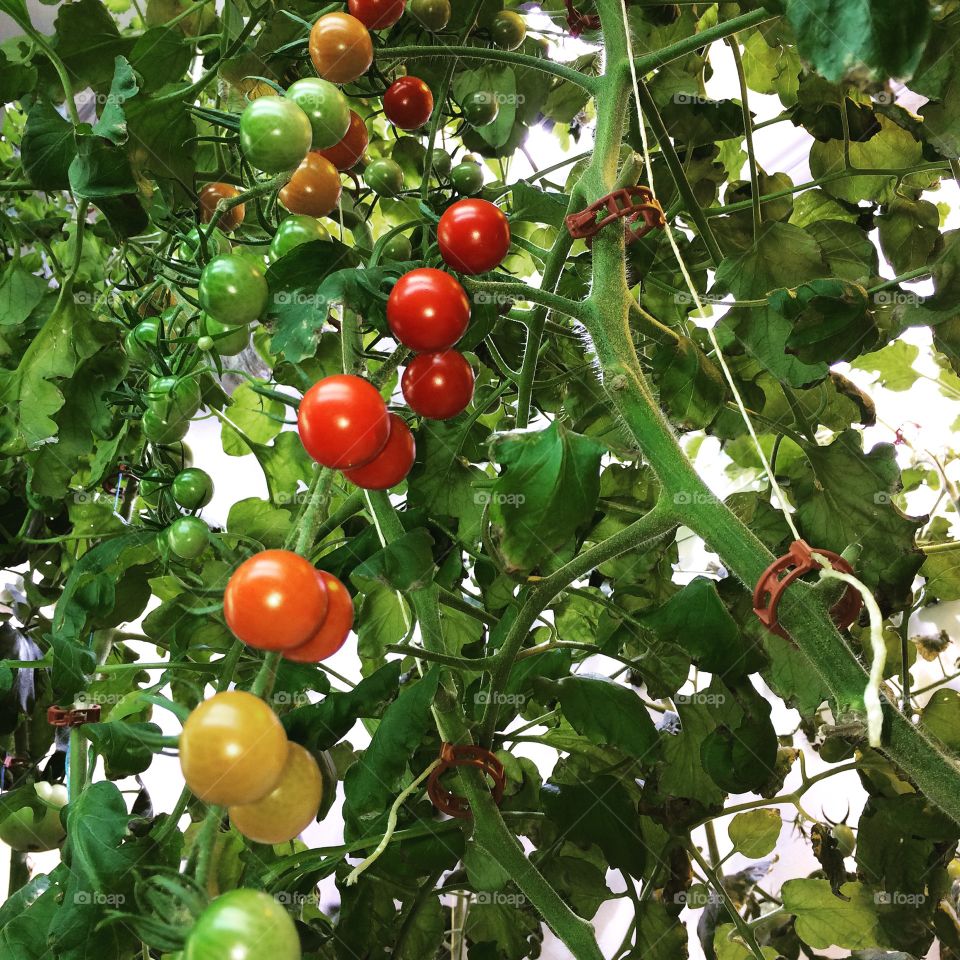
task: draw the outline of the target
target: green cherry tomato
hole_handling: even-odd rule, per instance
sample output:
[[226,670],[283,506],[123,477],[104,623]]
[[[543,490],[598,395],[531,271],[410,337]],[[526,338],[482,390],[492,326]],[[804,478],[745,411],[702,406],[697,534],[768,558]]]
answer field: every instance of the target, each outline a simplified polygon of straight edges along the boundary
[[162,491],[170,485],[170,478],[159,469],[153,468],[144,473],[139,482],[139,495],[150,507],[157,507]]
[[399,194],[403,189],[404,183],[403,170],[397,162],[388,158],[381,158],[370,163],[364,171],[364,180],[377,195],[383,197],[393,197]]
[[424,168],[426,156],[426,150],[416,137],[400,137],[393,146],[390,152],[390,158],[399,165],[407,177],[419,179],[422,175]]
[[856,838],[852,829],[846,824],[835,824],[832,829],[833,836],[837,842],[838,848],[841,853],[844,857],[852,856],[855,850],[856,844]]
[[[221,356],[235,356],[239,354],[248,346],[250,338],[250,331],[248,325],[234,326],[219,323],[203,313],[200,320],[200,328],[202,332],[201,340],[206,339],[212,341],[208,349],[216,350]],[[202,348],[198,339],[198,347]]]
[[184,437],[189,429],[189,421],[184,419],[168,420],[158,413],[151,409],[147,409],[142,418],[142,425],[144,434],[149,441],[162,445],[172,444]]
[[204,335],[198,338],[197,342],[197,346],[201,351],[208,352],[212,351],[215,346],[215,342],[212,337]]
[[[195,227],[185,237],[178,250],[179,259],[186,261],[195,261],[201,258],[201,248],[199,230]],[[232,250],[232,243],[221,230],[214,228],[212,236],[208,238],[206,246],[209,260],[216,256],[229,254]]]
[[440,31],[446,28],[452,16],[452,9],[450,0],[410,0],[407,10],[423,27],[432,32]]
[[441,177],[445,177],[449,176],[451,170],[452,164],[449,154],[439,148],[435,148],[431,153],[432,161],[431,167],[435,176]]
[[[44,805],[44,811],[36,815],[31,807],[22,807],[7,815],[0,824],[0,840],[14,850],[22,852],[35,852],[52,850],[61,843],[66,835],[60,820],[60,809],[67,804],[67,789],[62,785],[39,781],[33,784],[33,789]],[[30,790],[29,785],[17,789]]]
[[279,225],[270,247],[270,253],[271,259],[278,259],[300,245],[316,240],[330,240],[330,235],[326,228],[317,218],[305,215],[296,214],[286,217]]
[[317,150],[333,147],[343,139],[350,127],[350,109],[346,98],[339,88],[328,81],[318,77],[309,77],[297,81],[290,86],[286,93],[287,98],[297,104],[309,119],[312,130],[312,149]]
[[204,267],[199,286],[199,297],[202,308],[215,320],[226,325],[246,325],[258,319],[266,307],[268,299],[268,287],[264,271],[252,256],[231,254],[217,257]]
[[495,45],[505,50],[515,50],[522,44],[526,34],[526,24],[522,17],[513,10],[502,10],[495,17],[490,29],[492,39]]
[[175,502],[186,510],[195,510],[206,506],[213,497],[213,483],[209,474],[199,468],[191,467],[182,471],[175,476],[172,483],[172,491]]
[[134,362],[144,365],[150,364],[155,357],[155,351],[159,345],[160,323],[157,318],[149,318],[140,322],[125,336],[124,347],[128,355]]
[[478,194],[482,189],[484,181],[483,172],[479,164],[472,161],[463,161],[454,166],[450,175],[454,187],[459,194],[470,196]]
[[499,105],[495,94],[487,91],[474,91],[463,98],[461,107],[465,120],[475,127],[484,126],[493,122],[497,118],[499,111]]
[[167,528],[167,543],[172,553],[183,560],[191,560],[200,556],[206,548],[209,542],[209,530],[206,524],[197,517],[188,516],[178,518]]
[[382,254],[383,258],[401,262],[409,261],[413,259],[412,245],[410,239],[402,234],[396,234],[385,243],[382,249]]
[[146,396],[149,407],[164,419],[169,421],[180,420],[188,420],[196,414],[202,402],[202,395],[198,382],[190,377],[163,376],[154,378],[151,383]]
[[310,120],[301,108],[292,100],[277,96],[264,96],[250,102],[244,110],[240,120],[240,143],[244,156],[253,167],[268,173],[278,173],[296,168],[304,158],[311,147],[313,132]]
[[216,898],[198,918],[188,936],[182,960],[295,960],[302,960],[301,946],[294,922],[284,908],[267,893],[242,888],[230,891]]

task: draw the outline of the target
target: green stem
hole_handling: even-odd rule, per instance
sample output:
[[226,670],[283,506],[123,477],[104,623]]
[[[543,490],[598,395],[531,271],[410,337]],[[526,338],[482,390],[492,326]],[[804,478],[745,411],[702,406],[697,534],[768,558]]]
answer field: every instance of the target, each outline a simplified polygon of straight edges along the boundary
[[749,95],[743,62],[737,37],[732,36],[725,39],[733,55],[740,87],[741,101],[749,168],[751,180],[751,197],[753,220],[754,243],[756,243],[761,227],[761,211],[758,166],[755,154],[753,132],[753,120],[749,107]]

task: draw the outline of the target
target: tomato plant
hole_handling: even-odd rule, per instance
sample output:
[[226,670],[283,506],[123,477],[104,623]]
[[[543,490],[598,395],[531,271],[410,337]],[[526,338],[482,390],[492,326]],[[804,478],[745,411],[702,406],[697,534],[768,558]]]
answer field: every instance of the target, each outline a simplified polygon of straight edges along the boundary
[[1,0],[0,243],[0,841],[11,847],[0,953],[28,960],[418,957],[649,960],[960,956],[960,678],[957,669],[960,342],[957,215],[960,6],[953,0],[658,2],[651,0],[291,0],[287,3],[83,0],[46,6]]

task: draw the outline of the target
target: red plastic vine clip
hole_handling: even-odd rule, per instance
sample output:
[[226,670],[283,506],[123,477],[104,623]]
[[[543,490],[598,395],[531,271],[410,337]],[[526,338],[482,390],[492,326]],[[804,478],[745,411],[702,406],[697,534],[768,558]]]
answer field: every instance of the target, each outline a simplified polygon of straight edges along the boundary
[[445,742],[441,746],[440,757],[441,763],[432,771],[428,779],[427,793],[432,803],[442,812],[459,819],[465,819],[471,816],[469,802],[464,798],[452,793],[442,786],[439,779],[452,768],[463,766],[470,766],[481,770],[494,782],[491,791],[495,803],[499,805],[504,793],[506,776],[503,766],[493,753],[479,746],[464,745],[460,746]]
[[[822,565],[812,555],[812,549],[804,540],[797,540],[791,544],[789,551],[769,566],[756,585],[753,596],[753,606],[755,614],[770,631],[785,639],[789,639],[787,632],[779,625],[777,612],[783,593],[795,580],[812,571],[821,569]],[[860,593],[852,586],[848,586],[844,594],[831,610],[831,616],[839,629],[846,629],[856,621],[863,603]],[[817,549],[816,553],[826,557],[837,571],[853,575],[853,568],[841,556],[831,551]]]
[[585,14],[581,13],[575,8],[573,0],[565,0],[567,15],[567,22],[570,33],[573,37],[578,37],[586,30],[598,30],[601,25],[600,17],[596,14]]
[[100,721],[101,708],[98,704],[87,707],[79,708],[64,708],[57,706],[48,707],[47,718],[49,724],[59,727],[73,727]]
[[617,220],[624,219],[626,242],[630,244],[641,238],[654,229],[665,227],[666,222],[662,209],[649,188],[642,186],[635,186],[617,190],[601,198],[580,212],[568,215],[565,219],[567,230],[573,239],[583,239],[590,245],[593,237],[604,227]]

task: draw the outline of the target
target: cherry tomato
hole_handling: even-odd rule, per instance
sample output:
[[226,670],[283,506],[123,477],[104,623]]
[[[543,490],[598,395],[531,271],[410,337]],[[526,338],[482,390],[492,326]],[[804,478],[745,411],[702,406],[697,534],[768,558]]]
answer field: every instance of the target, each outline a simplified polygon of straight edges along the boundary
[[178,473],[174,478],[172,484],[172,493],[175,501],[178,505],[187,510],[197,510],[207,505],[213,497],[213,483],[210,475],[200,468],[190,467]]
[[480,165],[472,161],[464,161],[454,166],[450,175],[454,187],[459,194],[470,196],[477,194],[482,190],[484,182],[484,175]]
[[327,598],[323,583],[316,576],[316,570],[307,560],[288,550],[266,550],[254,555],[242,563],[231,575],[224,593],[224,612],[227,625],[238,638],[251,647],[274,651],[295,647],[305,642],[323,621],[327,608]]
[[391,158],[381,158],[371,162],[364,171],[364,179],[370,187],[378,196],[389,197],[395,197],[403,190],[404,180],[402,168]]
[[322,156],[330,161],[338,171],[348,170],[355,166],[363,155],[369,143],[369,136],[363,119],[355,112],[351,110],[350,125],[346,134],[340,142],[332,147],[319,151]]
[[271,792],[252,804],[230,806],[229,813],[231,823],[241,834],[258,843],[271,844],[284,843],[294,839],[316,818],[322,797],[323,785],[319,767],[311,754],[304,747],[290,742],[285,763],[279,780]]
[[321,661],[335,654],[344,644],[353,626],[354,618],[354,605],[348,590],[339,579],[325,571],[317,571],[326,586],[328,601],[328,610],[326,618],[318,631],[306,644],[284,651],[284,658],[298,662],[313,663]]
[[148,440],[156,444],[165,445],[173,444],[184,437],[189,429],[189,421],[184,419],[167,420],[162,415],[151,409],[146,409],[141,422],[144,435]]
[[452,9],[450,0],[410,0],[409,11],[414,18],[420,22],[423,27],[432,32],[437,32],[446,28],[452,16]]
[[267,173],[278,173],[296,168],[310,150],[313,134],[310,120],[301,108],[293,101],[279,96],[264,96],[250,102],[244,110],[240,120],[240,145],[245,157],[252,166]]
[[[238,196],[240,191],[233,185],[221,182],[213,182],[205,185],[199,195],[199,204],[203,223],[209,223],[220,200],[230,200]],[[245,205],[241,204],[231,208],[220,216],[217,227],[225,231],[233,231],[243,223],[245,216]]]
[[461,107],[465,120],[474,127],[485,126],[496,120],[499,112],[499,105],[495,94],[485,91],[474,91],[463,98]]
[[442,214],[438,225],[438,238],[441,256],[448,265],[462,273],[477,274],[489,271],[502,263],[509,250],[511,239],[510,227],[506,216],[496,205],[481,199],[466,199],[455,202]]
[[383,258],[401,262],[411,261],[413,254],[411,240],[403,234],[394,234],[383,246],[381,251]]
[[152,378],[146,397],[149,407],[165,420],[188,420],[196,414],[202,402],[202,396],[198,382],[190,377],[163,376]]
[[27,806],[21,807],[6,815],[0,823],[0,840],[14,850],[22,852],[36,852],[52,850],[59,846],[66,835],[60,819],[60,810],[66,805],[68,797],[66,788],[61,784],[55,784],[44,781],[36,782],[16,789],[25,791],[32,789],[44,804],[44,812],[35,814],[33,809]]
[[219,693],[199,704],[188,716],[179,739],[180,765],[186,784],[198,798],[208,803],[222,805],[253,803],[269,793],[279,780],[286,760],[288,742],[283,726],[271,708],[261,699],[245,691],[232,690]]
[[187,516],[176,519],[168,528],[166,532],[168,547],[174,555],[185,560],[191,560],[200,556],[206,548],[209,542],[209,530],[206,524],[197,517]]
[[401,388],[405,400],[412,410],[427,419],[444,420],[457,416],[465,410],[472,400],[474,389],[474,375],[469,363],[462,354],[454,350],[447,350],[442,352],[422,354],[414,358],[406,368],[401,380]]
[[317,240],[330,240],[329,233],[322,223],[314,217],[297,214],[286,217],[279,225],[270,247],[270,255],[272,259],[278,259],[302,244]]
[[337,84],[351,83],[368,71],[373,61],[373,49],[371,37],[367,28],[361,21],[347,13],[333,12],[320,17],[313,25],[309,38],[309,52],[317,73],[324,79]]
[[371,30],[379,30],[391,27],[399,20],[404,11],[406,0],[348,0],[348,9],[350,14]]
[[412,433],[404,420],[395,414],[390,414],[391,429],[389,438],[385,447],[372,461],[355,469],[344,471],[344,477],[362,489],[385,490],[397,485],[405,478],[412,468],[416,454],[415,441]]
[[188,935],[182,960],[296,960],[301,960],[302,952],[295,924],[281,904],[267,893],[243,888],[232,890],[216,898],[201,914]]
[[264,271],[254,259],[246,255],[231,254],[214,258],[206,266],[201,275],[199,286],[199,299],[203,310],[219,323],[238,326],[248,324],[258,319],[266,307],[269,293]]
[[124,348],[130,358],[136,362],[146,366],[155,359],[155,353],[159,345],[160,331],[160,321],[156,318],[148,318],[137,324],[124,338]]
[[395,81],[387,90],[383,97],[384,111],[387,119],[402,130],[415,130],[427,123],[434,109],[434,97],[429,87],[422,79],[412,76],[404,76]]
[[465,291],[458,281],[448,273],[430,268],[419,268],[405,274],[397,281],[388,299],[387,310],[388,323],[394,336],[400,343],[417,352],[432,352],[446,349],[454,345],[465,333],[470,319],[470,304]]
[[[181,260],[190,261],[202,260],[202,249],[200,241],[200,232],[198,228],[193,228],[185,237],[178,250],[178,256]],[[212,235],[207,240],[206,248],[207,252],[207,260],[219,255],[225,255],[232,252],[232,244],[223,232],[219,229],[215,228]]]
[[302,109],[310,121],[313,133],[312,150],[330,147],[340,142],[346,134],[350,124],[350,111],[346,97],[333,83],[316,77],[308,77],[295,82],[287,89],[286,96]]
[[320,380],[307,391],[300,405],[298,415],[298,428],[302,443],[313,459],[325,466],[336,469],[348,469],[368,463],[382,451],[389,437],[390,421],[386,405],[380,394],[373,385],[359,377],[350,375],[333,375]]
[[249,345],[250,333],[248,325],[228,325],[222,324],[205,314],[201,314],[200,323],[200,328],[203,332],[201,339],[205,337],[211,341],[210,349],[216,349],[221,356],[235,356],[239,354]]
[[338,173],[333,164],[319,151],[311,151],[302,162],[289,181],[279,192],[279,200],[292,213],[316,217],[326,216],[336,208],[340,198],[342,187]]
[[526,35],[526,23],[519,14],[511,10],[502,10],[496,14],[490,29],[491,37],[495,45],[505,50],[514,50],[521,46]]

